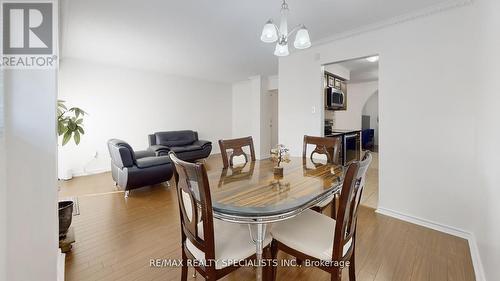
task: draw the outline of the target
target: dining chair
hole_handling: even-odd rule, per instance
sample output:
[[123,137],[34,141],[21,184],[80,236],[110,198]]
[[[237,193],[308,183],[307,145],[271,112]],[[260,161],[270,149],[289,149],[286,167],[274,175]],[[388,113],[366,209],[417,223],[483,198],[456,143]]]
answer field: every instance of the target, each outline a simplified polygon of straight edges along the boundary
[[[231,223],[213,219],[212,204],[209,183],[205,165],[201,163],[190,163],[179,159],[173,151],[169,155],[175,167],[175,174],[176,188],[180,214],[182,250],[182,263],[181,280],[186,281],[188,272],[188,261],[197,261],[189,263],[194,266],[195,272],[199,272],[206,280],[217,280],[239,268],[239,264],[232,261],[241,261],[255,258],[256,248],[250,234],[249,229],[246,225]],[[266,249],[263,253],[270,253],[269,246],[272,238],[268,237],[264,242]],[[265,271],[266,276],[270,276],[271,270],[268,266]]]
[[[366,172],[372,160],[372,155],[368,151],[361,162],[354,162],[348,168],[341,191],[338,216],[336,220],[309,209],[294,218],[274,224],[271,232],[273,239],[271,250],[273,258],[277,257],[278,250],[281,250],[303,261],[308,260],[313,261],[321,269],[330,273],[332,281],[341,281],[343,265],[348,266],[349,270],[349,281],[355,281],[355,258],[356,232],[358,209],[365,182]],[[273,281],[276,277],[276,268],[273,268]]]
[[331,137],[321,137],[304,135],[303,146],[303,159],[305,162],[307,155],[307,149],[308,145],[315,145],[314,149],[309,156],[312,162],[314,163],[313,154],[324,154],[327,158],[327,162],[332,164],[336,164],[340,163],[340,139]]
[[[234,139],[219,140],[219,144],[222,156],[223,164],[224,169],[230,167],[228,166],[233,166],[233,159],[235,156],[239,156],[243,155],[246,163],[249,162],[247,154],[243,150],[244,147],[249,147],[250,153],[251,161],[256,161],[253,140],[251,136],[247,137]],[[227,150],[232,150],[231,154],[228,158]]]
[[[308,145],[315,145],[315,147],[309,156],[314,165],[318,165],[313,158],[314,154],[321,154],[325,155],[327,159],[327,163],[334,164],[340,164],[340,138],[325,137],[321,137],[304,135],[303,146],[303,152],[302,156],[304,165],[306,164],[307,156],[307,149]],[[327,198],[313,207],[312,209],[316,211],[321,213],[331,204],[331,217],[334,218],[336,217],[336,212],[337,208],[336,203],[336,196],[337,195],[333,194]]]

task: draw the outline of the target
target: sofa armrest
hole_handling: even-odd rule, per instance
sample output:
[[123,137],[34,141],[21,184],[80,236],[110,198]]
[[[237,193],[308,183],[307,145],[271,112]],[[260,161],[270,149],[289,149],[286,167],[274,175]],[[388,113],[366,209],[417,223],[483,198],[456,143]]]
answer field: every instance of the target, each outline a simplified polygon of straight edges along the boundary
[[149,152],[150,151],[155,154],[153,155],[159,156],[161,154],[165,155],[166,153],[167,155],[170,150],[170,148],[166,146],[162,145],[153,145],[148,148]]
[[137,159],[137,167],[140,168],[147,168],[155,166],[170,164],[171,162],[169,156],[154,156],[152,157],[146,157],[139,159]]
[[203,140],[198,140],[194,142],[193,145],[197,145],[203,147],[208,146],[206,145],[211,145],[213,144],[209,141]]
[[135,151],[135,158],[138,159],[146,157],[156,156],[155,152],[150,150],[144,150],[140,151]]

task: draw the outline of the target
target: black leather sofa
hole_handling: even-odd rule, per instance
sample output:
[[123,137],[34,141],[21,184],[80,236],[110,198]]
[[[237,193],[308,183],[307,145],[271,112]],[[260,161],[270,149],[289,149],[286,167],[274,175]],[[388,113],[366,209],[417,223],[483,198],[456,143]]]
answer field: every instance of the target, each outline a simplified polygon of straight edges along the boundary
[[169,151],[172,151],[176,153],[177,157],[185,161],[192,161],[208,157],[210,155],[212,148],[212,142],[198,139],[198,133],[190,130],[183,130],[181,131],[175,131],[159,132],[149,135],[149,143],[150,145],[149,150],[154,152],[158,156],[168,155]]
[[112,176],[115,184],[125,190],[125,197],[129,196],[129,190],[141,187],[165,182],[171,179],[173,175],[173,166],[168,156],[157,156],[152,150],[140,151],[134,151],[130,145],[124,141],[117,139],[110,139],[107,144],[111,158],[111,166]]

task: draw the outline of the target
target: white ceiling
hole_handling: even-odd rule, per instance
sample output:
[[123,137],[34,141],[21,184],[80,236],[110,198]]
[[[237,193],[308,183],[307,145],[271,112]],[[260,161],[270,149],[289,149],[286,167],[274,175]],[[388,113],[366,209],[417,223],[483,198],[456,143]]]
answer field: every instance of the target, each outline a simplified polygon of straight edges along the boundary
[[378,62],[371,62],[363,58],[358,59],[350,60],[338,63],[338,65],[342,66],[350,71],[350,78],[348,83],[358,83],[365,82],[374,81],[378,80],[378,69],[379,67]]
[[[62,0],[62,58],[76,58],[127,67],[151,70],[218,81],[231,82],[238,81],[257,74],[270,75],[277,73],[278,58],[273,55],[274,45],[262,43],[259,39],[263,23],[269,18],[279,19],[281,0],[143,0]],[[290,15],[289,25],[304,23],[309,29],[313,45],[319,40],[344,32],[428,7],[447,0],[351,0],[347,1],[335,0],[289,0]]]

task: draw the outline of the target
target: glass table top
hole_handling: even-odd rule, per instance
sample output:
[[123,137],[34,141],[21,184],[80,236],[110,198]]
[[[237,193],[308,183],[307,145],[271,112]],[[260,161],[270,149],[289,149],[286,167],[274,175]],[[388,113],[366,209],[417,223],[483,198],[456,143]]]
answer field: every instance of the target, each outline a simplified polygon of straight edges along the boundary
[[300,157],[292,157],[290,162],[280,164],[283,168],[283,176],[276,176],[273,172],[276,163],[269,159],[255,161],[223,169],[222,163],[214,162],[206,164],[211,191],[212,203],[214,214],[243,217],[262,217],[279,215],[310,207],[319,200],[324,199],[340,190],[343,179],[344,170],[342,166],[329,164],[324,161],[320,163],[315,163],[310,158],[304,159]]

